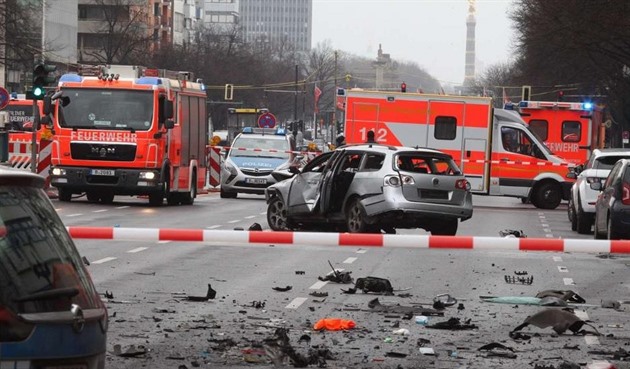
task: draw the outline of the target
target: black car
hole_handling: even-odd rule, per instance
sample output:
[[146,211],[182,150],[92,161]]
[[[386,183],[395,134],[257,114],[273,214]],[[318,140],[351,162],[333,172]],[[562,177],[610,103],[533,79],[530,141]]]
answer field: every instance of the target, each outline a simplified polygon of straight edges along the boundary
[[630,159],[621,159],[613,167],[603,185],[599,182],[592,183],[590,188],[600,191],[595,207],[595,214],[594,235],[596,239],[630,239]]

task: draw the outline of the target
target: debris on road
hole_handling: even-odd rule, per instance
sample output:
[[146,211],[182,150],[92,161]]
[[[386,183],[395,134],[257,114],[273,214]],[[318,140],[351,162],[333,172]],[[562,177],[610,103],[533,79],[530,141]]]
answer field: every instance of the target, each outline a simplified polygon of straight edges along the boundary
[[515,359],[517,356],[512,348],[496,342],[492,342],[494,343],[487,344],[479,348],[478,347],[478,351],[485,351],[485,357],[498,357]]
[[208,287],[207,291],[206,296],[191,296],[189,295],[185,297],[185,300],[199,302],[204,302],[215,298],[217,293],[213,288],[212,290],[211,284],[208,284]]
[[291,346],[286,328],[277,328],[272,338],[264,339],[264,345],[266,353],[271,359],[273,363],[276,367],[281,367],[284,361],[287,357],[291,360],[293,367],[306,367],[309,365],[316,365],[321,368],[327,367],[326,360],[333,360],[335,359],[330,350],[323,348],[315,348],[309,349],[307,357],[299,353]]
[[430,325],[425,326],[428,328],[436,329],[455,330],[463,330],[475,329],[479,328],[474,324],[470,324],[471,319],[467,319],[462,323],[459,318],[450,318],[446,321],[440,322]]
[[592,326],[579,318],[569,309],[546,309],[526,318],[524,322],[513,330],[513,332],[519,331],[530,324],[542,329],[550,327],[558,334],[563,334],[567,329],[576,334],[580,333],[583,326],[588,325],[594,328],[597,335],[600,333]]
[[506,282],[507,283],[512,284],[516,284],[531,285],[533,282],[534,278],[533,276],[525,277],[518,277],[507,275],[505,275],[504,278]]
[[148,352],[147,351],[146,347],[142,346],[140,346],[130,345],[127,349],[123,351],[121,345],[119,344],[115,344],[114,347],[114,355],[121,357],[129,358],[132,357],[136,357],[144,355]]
[[318,331],[321,330],[337,331],[342,330],[346,330],[351,329],[356,327],[356,323],[352,320],[337,318],[323,318],[314,324],[313,329]]
[[419,350],[422,355],[435,356],[435,352],[434,352],[433,348],[425,347],[420,347]]
[[311,296],[320,298],[324,297],[328,297],[328,292],[322,292],[314,291],[308,294]]
[[619,301],[609,300],[602,300],[601,305],[602,308],[606,308],[618,310],[620,309],[620,303]]
[[399,358],[403,358],[407,357],[407,354],[396,352],[388,352],[384,355],[387,357]]
[[299,275],[305,275],[305,271],[302,271],[298,270],[294,272],[296,273],[294,274]]
[[520,230],[505,229],[505,230],[499,232],[500,237],[509,238],[525,238],[527,237],[523,232],[522,230],[518,231]]
[[536,294],[536,297],[540,298],[551,297],[556,297],[568,302],[577,303],[586,303],[585,299],[573,291],[571,290],[544,290]]
[[395,304],[397,305],[385,305],[381,304],[377,297],[376,298],[368,302],[368,306],[372,311],[393,314],[391,313],[405,314],[409,314],[412,316],[416,314],[424,315],[429,316],[443,316],[445,312],[434,309],[424,308],[421,306],[406,306]]
[[456,299],[449,294],[442,294],[435,296],[433,299],[433,308],[435,309],[442,310],[446,308],[454,305],[457,304],[457,299]]
[[293,287],[288,285],[285,287],[273,287],[272,289],[276,291],[282,292],[286,292],[291,290],[292,288]]
[[258,223],[254,223],[247,229],[250,231],[261,231],[263,230],[261,225]]
[[352,271],[339,271],[333,267],[330,261],[327,261],[332,269],[332,272],[323,277],[319,276],[318,279],[321,281],[329,281],[342,284],[348,284],[353,283],[353,279],[350,275]]
[[358,278],[355,283],[355,288],[362,291],[364,293],[377,293],[389,295],[393,295],[393,287],[388,279],[376,277],[369,276],[362,278]]

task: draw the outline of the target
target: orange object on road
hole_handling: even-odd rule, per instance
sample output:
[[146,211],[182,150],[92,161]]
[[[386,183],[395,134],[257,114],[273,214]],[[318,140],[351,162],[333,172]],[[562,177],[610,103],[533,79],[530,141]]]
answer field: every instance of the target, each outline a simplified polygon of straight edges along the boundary
[[316,330],[329,330],[331,331],[346,330],[354,328],[356,324],[353,320],[349,320],[338,318],[324,318],[315,323],[314,328]]

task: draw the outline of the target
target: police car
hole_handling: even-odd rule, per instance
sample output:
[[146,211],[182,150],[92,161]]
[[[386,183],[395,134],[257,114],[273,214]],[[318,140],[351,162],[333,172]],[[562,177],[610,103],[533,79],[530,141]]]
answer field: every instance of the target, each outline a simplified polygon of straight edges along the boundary
[[221,198],[236,198],[238,193],[258,194],[263,195],[265,188],[278,181],[272,176],[272,171],[285,169],[289,167],[293,160],[294,145],[284,128],[273,129],[246,127],[235,138],[221,166],[221,177],[220,194]]

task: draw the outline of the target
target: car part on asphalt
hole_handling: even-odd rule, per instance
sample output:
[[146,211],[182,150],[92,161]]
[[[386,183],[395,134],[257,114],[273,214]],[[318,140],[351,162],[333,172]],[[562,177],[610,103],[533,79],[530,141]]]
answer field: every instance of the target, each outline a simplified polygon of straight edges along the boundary
[[426,325],[427,328],[437,329],[454,330],[465,330],[475,329],[479,328],[475,325],[470,323],[472,319],[468,319],[463,322],[458,318],[453,317],[448,319],[447,321],[439,322],[430,325]]
[[492,342],[494,343],[487,344],[478,348],[477,351],[483,351],[486,353],[486,357],[496,357],[511,358],[515,358],[518,356],[514,353],[514,349],[510,347],[496,342]]
[[[584,325],[590,325],[576,316],[570,309],[545,309],[526,318],[524,322],[515,328],[513,332],[519,331],[530,324],[542,329],[550,327],[558,334],[562,334],[566,331],[569,330],[575,334],[579,333]],[[596,332],[598,331],[593,327]]]
[[369,311],[390,314],[396,313],[401,314],[410,314],[412,318],[414,315],[437,316],[443,316],[445,312],[434,309],[424,308],[421,306],[417,306],[391,305],[385,305],[381,304],[378,298],[376,298],[369,301],[368,304]]
[[213,288],[212,290],[211,284],[208,284],[208,287],[206,296],[186,296],[186,298],[185,299],[189,301],[204,302],[215,298],[217,293]]
[[531,285],[533,282],[534,277],[533,276],[527,277],[517,277],[506,275],[504,277],[506,283],[512,284],[516,284]]
[[560,298],[565,301],[575,303],[584,303],[587,301],[579,295],[573,291],[569,290],[546,290],[537,292],[536,297],[540,298],[544,298],[550,296],[556,297]]
[[276,291],[282,292],[286,292],[291,290],[292,288],[292,286],[287,286],[285,287],[273,287],[272,289]]
[[499,231],[499,235],[502,237],[508,237],[525,238],[527,237],[521,229],[520,231],[518,230],[506,229],[502,231]]

